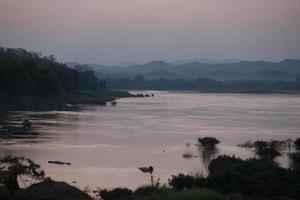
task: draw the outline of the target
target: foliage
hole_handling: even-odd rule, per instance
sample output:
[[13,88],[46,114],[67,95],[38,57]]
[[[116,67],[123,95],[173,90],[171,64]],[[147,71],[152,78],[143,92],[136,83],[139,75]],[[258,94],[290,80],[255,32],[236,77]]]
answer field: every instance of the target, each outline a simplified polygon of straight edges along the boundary
[[297,140],[293,142],[294,141],[290,138],[286,140],[273,140],[269,141],[259,140],[253,142],[251,141],[247,141],[246,143],[238,145],[243,148],[248,148],[252,149],[253,148],[256,155],[258,155],[260,158],[268,160],[272,160],[277,157],[281,155],[280,151],[285,150],[291,150],[293,146],[293,143],[295,144]]
[[[28,189],[26,189],[23,193],[24,196],[29,196],[28,200],[35,199],[59,200],[92,200],[92,198],[87,194],[75,187],[64,182],[48,181],[50,180],[31,185]],[[19,198],[22,199],[24,198]]]
[[26,159],[22,157],[16,157],[6,156],[0,160],[0,183],[4,185],[10,192],[11,193],[13,193],[20,188],[18,181],[18,177],[20,177],[22,181],[23,180],[21,176],[24,175],[30,176],[31,178],[38,179],[43,179],[45,175],[44,171],[42,170],[41,170],[40,166],[36,164],[32,161],[30,159]]
[[300,170],[300,152],[292,152],[294,153],[290,153],[289,156],[291,163],[291,168],[295,170]]
[[118,188],[114,189],[119,192],[118,193],[114,193],[112,189],[111,193],[109,198],[105,197],[103,199],[102,195],[103,200],[108,200],[106,199],[113,200],[125,200],[129,199],[136,200],[187,200],[223,200],[224,198],[222,195],[212,190],[206,189],[199,189],[193,188],[185,190],[178,191],[163,187],[158,187],[144,186],[139,188],[128,199],[128,193],[126,192],[120,192],[122,191],[126,191],[129,189],[122,188]]
[[230,80],[223,81],[215,80],[210,78],[200,77],[193,79],[171,79],[163,78],[151,79],[147,80],[141,76],[137,76],[132,79],[128,78],[114,78],[116,79],[108,78],[105,79],[108,88],[113,89],[140,90],[183,90],[194,91],[217,92],[231,92],[252,93],[256,93],[291,92],[300,92],[300,79],[292,80],[288,81],[276,80],[259,80],[255,79],[251,80]]
[[275,143],[274,142],[260,141],[256,141],[255,143],[254,141],[255,152],[260,158],[268,160],[272,160],[276,157],[281,155],[279,151],[276,149],[278,149]]
[[293,147],[293,143],[296,143],[290,138],[286,139],[288,140],[276,140],[264,141],[260,140],[254,141],[250,140],[244,143],[238,145],[239,147],[248,148],[256,148],[256,146],[262,145],[266,147],[270,147],[276,149],[280,151],[281,150],[287,149],[288,150],[292,148]]
[[168,180],[170,186],[176,190],[189,189],[193,187],[194,185],[194,177],[190,175],[185,175],[181,173],[176,176],[172,175],[172,178]]
[[282,168],[272,161],[260,159],[254,159],[242,160],[238,158],[226,156],[220,156],[212,161],[209,166],[209,176],[207,177],[206,186],[217,190],[226,193],[232,193],[239,192],[245,194],[259,194],[267,196],[284,196],[295,197],[299,195],[297,188],[299,185],[300,177],[296,175],[296,171],[292,171],[288,169]]
[[216,144],[219,144],[220,142],[220,141],[213,137],[205,137],[201,138],[198,138],[198,142],[205,148],[214,148]]
[[224,197],[220,194],[214,191],[206,189],[189,189],[191,190],[186,190],[178,192],[171,192],[171,191],[158,199],[165,200],[224,200]]
[[99,196],[104,200],[132,200],[133,198],[133,193],[130,189],[124,188],[116,188],[112,190],[103,189],[105,190],[99,190]]
[[103,81],[99,81],[91,71],[81,72],[69,68],[65,65],[57,62],[53,56],[45,56],[43,57],[41,53],[29,52],[23,49],[0,48],[0,93],[8,95],[25,96],[47,96],[55,94],[60,94],[64,92],[74,91],[80,89],[89,90],[93,90],[97,88],[105,88],[105,84]]
[[177,175],[178,176],[172,175],[172,176],[168,181],[169,184],[173,189],[178,190],[189,189],[195,187],[203,187],[206,179],[204,177],[202,174],[196,174],[192,176],[193,175],[185,175],[181,173]]
[[294,142],[295,148],[298,150],[300,150],[300,138],[297,138]]
[[154,199],[163,192],[164,188],[156,186],[146,185],[144,186],[139,187],[134,191],[134,195],[135,199],[141,199],[139,198],[144,199],[142,198],[146,197],[150,199],[154,198]]
[[206,178],[202,176],[193,176],[181,174],[172,177],[169,181],[171,187],[177,190],[196,187],[197,188],[208,188],[227,194],[240,193],[244,195],[257,195],[269,197],[284,196],[293,198],[298,197],[300,193],[298,189],[300,185],[299,155],[300,154],[292,154],[295,164],[292,169],[288,169],[280,167],[276,163],[269,160],[252,158],[245,160],[231,156],[222,155],[211,161],[208,168],[210,172]]

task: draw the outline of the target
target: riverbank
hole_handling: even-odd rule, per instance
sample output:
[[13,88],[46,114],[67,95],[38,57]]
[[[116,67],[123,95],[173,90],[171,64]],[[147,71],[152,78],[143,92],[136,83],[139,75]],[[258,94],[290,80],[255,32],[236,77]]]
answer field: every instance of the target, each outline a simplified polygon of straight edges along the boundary
[[[298,90],[262,90],[264,89],[258,90],[221,90],[217,89],[213,90],[204,90],[206,89],[201,90],[183,89],[140,89],[141,90],[135,89],[131,89],[137,92],[140,91],[152,91],[160,91],[178,93],[201,93],[206,94],[204,93],[211,94],[300,94],[300,91]],[[126,89],[126,90],[127,91],[131,91],[130,89]],[[120,90],[125,90],[125,89],[117,89]]]
[[37,110],[41,111],[46,110],[63,110],[76,109],[80,104],[84,104],[105,105],[114,99],[130,97],[144,97],[144,95],[139,95],[132,94],[128,92],[123,91],[101,90],[77,90],[77,91],[55,95],[51,95],[46,97],[38,96],[28,96],[0,95],[0,111],[14,111]]

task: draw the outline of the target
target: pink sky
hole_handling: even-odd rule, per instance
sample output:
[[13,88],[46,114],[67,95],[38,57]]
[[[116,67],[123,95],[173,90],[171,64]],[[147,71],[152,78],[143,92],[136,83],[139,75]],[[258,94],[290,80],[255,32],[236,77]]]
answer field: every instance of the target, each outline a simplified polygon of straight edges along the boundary
[[206,57],[211,58],[235,58],[257,60],[263,59],[268,60],[278,60],[286,58],[300,58],[300,0],[0,0],[0,46],[11,47],[20,47],[32,50],[55,54],[62,61],[76,61],[84,63],[94,63],[115,64],[128,61],[141,63],[156,59],[171,60]]

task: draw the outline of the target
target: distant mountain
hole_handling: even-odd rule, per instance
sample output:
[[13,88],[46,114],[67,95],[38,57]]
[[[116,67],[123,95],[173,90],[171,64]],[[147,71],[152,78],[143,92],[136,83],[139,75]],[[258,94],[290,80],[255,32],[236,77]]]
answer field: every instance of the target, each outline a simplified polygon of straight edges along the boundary
[[76,66],[81,65],[80,63],[76,62],[69,62],[65,63],[68,67],[73,68]]
[[136,63],[130,62],[124,62],[119,64],[116,66],[124,67],[128,67],[134,65],[138,65]]
[[241,61],[242,60],[234,59],[217,59],[201,58],[195,58],[197,59],[193,59],[177,60],[170,62],[175,65],[179,65],[186,64],[194,62],[202,63],[217,64],[232,63],[236,63]]
[[[79,69],[94,70],[97,76],[102,79],[110,78],[111,79],[133,78],[138,75],[142,75],[146,79],[157,79],[161,78],[172,79],[196,79],[200,77],[213,79],[221,81],[228,80],[294,80],[300,77],[300,60],[290,59],[279,62],[255,61],[242,61],[234,62],[234,60],[226,60],[229,62],[223,63],[204,63],[196,61],[183,64],[175,64],[163,61],[152,61],[143,65],[131,65],[127,67],[113,66],[108,66],[96,64],[89,64],[81,66]],[[73,63],[69,64],[71,68],[75,64]]]

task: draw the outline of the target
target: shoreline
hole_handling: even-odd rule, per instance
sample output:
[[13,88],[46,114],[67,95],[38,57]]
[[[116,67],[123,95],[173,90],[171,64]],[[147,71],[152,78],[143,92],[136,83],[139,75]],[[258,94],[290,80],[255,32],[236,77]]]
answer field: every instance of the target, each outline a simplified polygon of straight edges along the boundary
[[300,91],[282,90],[228,90],[224,91],[220,90],[179,90],[173,89],[175,90],[168,89],[162,90],[164,89],[155,90],[157,89],[119,89],[121,90],[129,92],[132,91],[161,91],[165,92],[182,93],[205,93],[212,94],[210,93],[219,94],[292,94],[290,95],[296,94],[294,95],[300,94]]
[[142,97],[146,97],[146,95],[138,94],[132,94],[128,92],[124,91],[116,91],[106,90],[104,91],[78,91],[59,95],[43,97],[39,96],[22,96],[4,95],[0,95],[0,111],[36,111],[59,110],[66,110],[79,109],[79,105],[95,105],[106,106],[107,104],[115,99],[124,98]]

